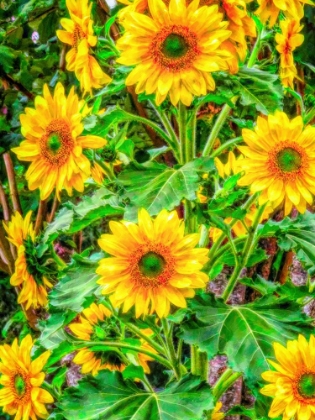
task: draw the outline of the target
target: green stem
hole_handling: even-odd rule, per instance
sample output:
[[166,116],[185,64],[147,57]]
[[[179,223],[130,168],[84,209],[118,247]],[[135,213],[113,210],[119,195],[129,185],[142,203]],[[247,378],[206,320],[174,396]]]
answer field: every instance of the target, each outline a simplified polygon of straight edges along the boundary
[[200,351],[198,347],[193,345],[191,347],[191,373],[194,375],[199,376],[204,380],[208,381],[208,373],[209,369],[208,362],[208,357],[206,352],[204,352]]
[[94,342],[76,341],[76,344],[80,344],[84,347],[91,347],[96,346],[101,347],[103,346],[107,348],[109,347],[118,348],[122,348],[131,350],[138,353],[142,353],[147,355],[167,367],[167,368],[172,370],[173,368],[172,364],[167,360],[163,357],[157,354],[153,353],[146,349],[141,347],[135,346],[125,343],[117,341],[106,341]]
[[[221,129],[223,126],[229,114],[231,109],[230,105],[226,104],[225,104],[222,109],[216,120],[207,140],[203,151],[202,156],[209,156],[213,148],[215,142]],[[238,96],[236,96],[231,99],[231,103],[235,104],[238,98]]]
[[239,372],[233,373],[232,369],[227,369],[220,377],[215,385],[212,390],[212,393],[215,398],[216,402],[218,400],[242,374]]
[[261,40],[261,35],[262,31],[258,31],[258,35],[253,49],[247,63],[247,67],[249,68],[253,67],[256,62],[260,48]]
[[186,199],[185,198],[184,205],[184,214],[186,231],[187,233],[191,233],[195,232],[195,223],[193,211],[192,206],[192,202]]
[[176,134],[165,112],[154,104],[154,102],[150,101],[150,103],[153,108],[163,124],[164,128],[165,128],[169,137],[169,144],[174,154],[175,157],[179,162],[180,158],[180,144]]
[[51,254],[57,265],[61,270],[67,267],[67,265],[59,256],[54,249],[53,245],[51,243],[50,248]]
[[55,400],[58,400],[60,398],[60,394],[59,393],[52,385],[47,383],[48,382],[43,382],[41,385],[42,388],[46,390],[53,396]]
[[146,375],[144,375],[144,378],[143,376],[142,381],[147,391],[154,393],[154,391]]
[[164,354],[164,349],[151,338],[140,331],[142,330],[130,323],[125,324],[125,326],[136,335],[140,337],[144,340],[155,350],[159,353],[162,354]]
[[181,376],[181,371],[179,363],[176,355],[173,341],[172,328],[169,327],[168,321],[164,318],[162,318],[161,321],[164,332],[168,350],[169,358],[173,366],[173,370],[177,380],[180,380]]
[[189,117],[187,125],[187,129],[186,150],[186,162],[190,162],[192,160],[196,157],[196,124],[197,122],[196,117],[196,113],[194,110]]
[[162,139],[164,139],[167,144],[172,148],[172,138],[171,140],[167,133],[164,132],[159,126],[159,125],[147,119],[133,114],[127,113],[130,118],[131,121],[136,121],[148,126],[152,128],[159,134]]
[[259,207],[257,211],[252,225],[248,236],[243,249],[242,254],[239,259],[236,260],[236,264],[233,272],[223,293],[222,297],[225,302],[228,300],[236,285],[243,267],[246,267],[247,262],[250,255],[253,249],[253,245],[255,241],[255,235],[264,210],[266,205],[262,205],[264,206]]
[[[205,267],[205,270],[209,271],[215,261],[214,255],[215,256],[218,249],[221,245],[226,236],[227,235],[223,232],[217,240],[212,246],[208,255],[209,259],[209,261]],[[258,195],[257,193],[248,198],[250,199],[248,199],[243,205],[241,209],[247,210],[255,201]],[[239,219],[234,219],[229,223],[229,227],[231,228],[233,227],[235,223],[237,223]]]
[[244,139],[241,137],[237,137],[227,141],[215,150],[213,152],[210,156],[210,157],[214,158],[219,155],[226,149],[229,147],[234,145],[242,141]]
[[109,166],[107,166],[104,162],[99,156],[95,154],[94,158],[97,163],[101,166],[109,180],[113,181],[116,178],[114,173]]
[[179,102],[179,107],[178,112],[179,110],[178,121],[179,128],[180,148],[180,163],[183,164],[187,162],[186,157],[186,138],[187,134],[186,130],[187,116],[187,110],[185,105],[181,102]]

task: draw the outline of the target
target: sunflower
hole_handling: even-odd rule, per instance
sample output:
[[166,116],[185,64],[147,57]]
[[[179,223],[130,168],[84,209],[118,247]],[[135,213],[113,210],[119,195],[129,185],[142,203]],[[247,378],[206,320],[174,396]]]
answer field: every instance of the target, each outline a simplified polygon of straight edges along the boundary
[[[15,262],[15,270],[10,280],[11,285],[21,288],[18,298],[18,303],[25,305],[26,310],[32,306],[34,309],[47,305],[47,289],[53,286],[48,277],[44,275],[45,271],[45,267],[42,268],[42,263],[36,259],[33,251],[35,247],[35,234],[31,218],[31,211],[26,215],[25,220],[18,211],[13,215],[11,220],[8,224],[4,223],[4,227],[8,234],[9,241],[17,247],[17,258]],[[49,269],[48,265],[46,268]]]
[[[257,212],[257,207],[254,203],[250,208],[248,213],[247,213],[242,221],[240,220],[235,223],[232,228],[232,233],[237,237],[243,236],[247,234],[249,229],[252,225]],[[213,242],[216,242],[221,235],[222,234],[222,230],[218,228],[210,228],[209,233],[209,237],[212,238]],[[269,217],[273,210],[270,206],[266,206],[264,210],[259,221],[261,222]],[[224,221],[227,225],[234,219],[232,217],[228,217]]]
[[[69,328],[76,337],[86,341],[92,341],[103,340],[106,338],[114,338],[118,333],[116,329],[116,321],[112,316],[112,312],[102,304],[98,304],[93,303],[89,308],[85,309],[79,317],[78,322],[74,322],[69,325]],[[102,352],[100,351],[95,353],[87,348],[81,348],[74,358],[73,362],[82,366],[81,373],[91,373],[95,376],[101,370],[108,369],[114,371],[122,371],[126,368],[126,364],[122,360],[117,352],[111,351]],[[150,369],[147,362],[153,359],[145,354],[139,353],[136,357],[139,363],[144,369],[144,373],[150,373]],[[156,354],[154,349],[143,343],[142,347]]]
[[4,412],[12,416],[15,415],[14,420],[24,419],[23,420],[42,418],[46,418],[48,415],[45,404],[53,403],[53,399],[49,392],[40,387],[45,379],[45,375],[42,370],[50,355],[48,350],[32,361],[30,355],[33,344],[32,337],[28,334],[19,345],[16,338],[11,346],[5,344],[0,346],[0,374],[0,383],[2,387],[0,390],[0,404]]
[[303,119],[299,116],[290,121],[285,113],[278,111],[274,115],[270,115],[266,118],[258,117],[257,124],[254,130],[243,129],[242,135],[247,146],[239,146],[238,148],[245,157],[242,161],[242,168],[245,175],[237,182],[242,186],[250,186],[251,193],[260,192],[259,204],[265,203],[269,200],[273,208],[284,203],[285,216],[289,214],[294,205],[301,214],[305,212],[307,203],[312,205],[313,199],[312,194],[315,194],[315,173],[314,169],[315,161],[315,128],[311,126],[303,127]]
[[194,249],[198,242],[199,234],[184,235],[185,224],[178,218],[176,211],[169,212],[162,210],[153,222],[146,210],[140,209],[138,217],[138,224],[111,221],[109,225],[113,235],[108,234],[102,235],[98,242],[101,248],[113,256],[101,260],[97,272],[101,277],[98,283],[103,286],[102,293],[111,295],[110,299],[115,307],[123,305],[123,312],[127,312],[134,304],[136,316],[156,312],[159,317],[165,317],[170,313],[170,303],[178,307],[186,307],[186,297],[194,297],[194,288],[204,288],[209,276],[200,271],[207,260],[208,249],[202,248]]
[[215,407],[209,420],[220,420],[224,419],[225,414],[222,412],[220,412],[220,411],[222,407],[222,403],[218,401]]
[[66,0],[66,4],[70,14],[70,19],[62,18],[60,22],[64,30],[57,30],[56,33],[58,37],[62,42],[71,46],[71,48],[66,55],[67,70],[74,71],[80,83],[81,87],[84,92],[91,92],[92,88],[98,88],[112,80],[107,74],[103,72],[95,58],[90,53],[90,48],[95,46],[97,42],[97,38],[94,34],[93,25],[93,21],[91,17],[92,2],[90,5],[88,0]]
[[280,12],[283,12],[285,16],[296,20],[300,20],[304,15],[304,4],[308,4],[313,5],[312,1],[308,0],[258,0],[259,7],[256,12],[263,24],[269,20],[269,25],[270,27],[274,26],[278,18]]
[[35,108],[26,108],[25,113],[20,116],[22,133],[26,139],[17,147],[12,149],[17,155],[20,160],[32,162],[25,174],[30,190],[40,189],[40,200],[46,200],[55,188],[57,197],[60,201],[60,193],[63,187],[70,196],[73,189],[82,192],[84,188],[84,182],[90,175],[90,162],[82,152],[84,148],[91,148],[95,149],[103,147],[107,142],[100,137],[92,135],[81,136],[83,129],[82,118],[87,114],[88,110],[83,110],[84,101],[80,101],[72,88],[67,98],[62,84],[58,83],[52,96],[49,91],[48,86],[44,84],[43,97],[39,96],[35,97]]
[[215,89],[215,84],[210,72],[228,69],[227,59],[230,57],[230,53],[222,48],[222,42],[230,36],[231,32],[227,30],[228,22],[222,22],[222,14],[218,12],[218,6],[202,7],[198,8],[198,0],[193,1],[187,8],[184,0],[171,0],[169,6],[165,5],[162,0],[148,0],[150,16],[131,11],[120,22],[125,28],[125,34],[117,41],[117,48],[121,50],[121,57],[116,61],[122,64],[135,67],[128,76],[126,80],[127,86],[136,84],[136,93],[146,92],[148,94],[156,93],[156,103],[161,104],[169,93],[172,104],[176,105],[179,101],[189,106],[193,100],[193,96],[205,95],[207,91]]
[[299,21],[287,19],[280,22],[281,33],[276,34],[275,39],[277,44],[276,48],[280,55],[280,77],[282,82],[285,87],[289,86],[293,89],[294,88],[293,81],[297,74],[297,71],[294,63],[293,52],[296,48],[302,44],[304,40],[304,36],[298,33],[302,30],[303,26],[300,25]]
[[270,418],[275,418],[282,415],[283,420],[291,420],[291,418],[296,418],[306,420],[312,420],[315,416],[315,338],[312,334],[308,342],[303,336],[299,335],[298,340],[287,341],[286,348],[278,343],[274,343],[275,356],[278,362],[269,361],[269,363],[276,371],[267,371],[262,374],[263,379],[270,383],[261,389],[261,394],[274,398],[268,414]]
[[229,151],[228,155],[224,157],[226,161],[227,162],[223,163],[222,160],[216,157],[214,160],[214,162],[218,171],[218,173],[221,178],[225,178],[227,176],[238,173],[240,169],[239,168],[239,160],[243,158],[242,157],[236,158],[235,154],[231,151]]

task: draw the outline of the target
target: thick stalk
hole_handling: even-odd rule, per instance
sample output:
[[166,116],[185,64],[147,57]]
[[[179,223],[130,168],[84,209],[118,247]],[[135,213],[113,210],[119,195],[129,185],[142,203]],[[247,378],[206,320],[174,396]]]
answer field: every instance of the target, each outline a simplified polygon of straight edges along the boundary
[[229,147],[241,142],[244,139],[241,137],[237,137],[233,139],[227,141],[219,147],[214,151],[213,152],[213,153],[209,156],[213,158],[219,155],[226,149]]
[[181,102],[179,102],[179,106],[178,111],[179,112],[178,119],[179,130],[180,146],[180,163],[183,164],[187,162],[186,157],[186,142],[187,134],[186,130],[187,118],[187,110],[185,105]]
[[54,217],[59,206],[59,201],[57,197],[57,195],[54,196],[54,197],[52,206],[51,211],[47,219],[47,222],[50,223],[53,221]]
[[256,62],[260,48],[261,40],[261,35],[262,31],[259,31],[258,34],[254,47],[249,58],[247,63],[247,67],[249,68],[253,67]]
[[186,148],[185,146],[186,152],[186,162],[190,162],[192,160],[196,157],[196,124],[197,122],[195,109],[189,117],[187,125],[187,129]]
[[173,370],[173,366],[172,365],[168,360],[163,357],[144,348],[117,341],[114,342],[112,341],[88,342],[82,341],[83,342],[77,341],[76,344],[81,344],[83,345],[79,347],[91,347],[95,346],[100,347],[104,346],[107,350],[108,348],[109,347],[129,349],[137,353],[141,353],[145,354],[149,356],[158,362],[162,364],[168,368],[168,369]]
[[[213,127],[206,142],[206,144],[202,153],[202,156],[209,156],[212,150],[219,133],[223,126],[229,114],[231,109],[230,105],[226,103],[223,107],[215,122]],[[231,103],[235,104],[238,98],[238,96],[236,96],[231,99]]]
[[166,114],[163,110],[158,108],[154,103],[154,102],[149,101],[152,107],[155,111],[163,125],[169,137],[170,142],[169,143],[170,147],[171,147],[175,157],[179,162],[180,158],[180,144],[177,136]]
[[153,339],[141,332],[141,329],[130,323],[125,324],[125,326],[136,335],[140,337],[144,340],[155,350],[159,353],[162,354],[164,354],[165,350],[163,347],[156,343]]
[[21,215],[22,213],[21,206],[20,204],[17,186],[15,178],[14,168],[12,160],[10,155],[9,152],[3,153],[3,157],[6,169],[9,185],[10,193],[12,201],[14,211],[18,211]]
[[1,184],[0,185],[0,202],[2,209],[3,213],[3,217],[5,221],[9,221],[10,219],[10,210],[7,199],[6,195],[3,188]]
[[225,302],[228,300],[236,285],[238,281],[240,273],[241,273],[242,269],[246,266],[248,259],[250,255],[253,250],[253,246],[255,243],[255,236],[259,222],[260,222],[263,212],[265,208],[265,205],[262,205],[257,211],[252,225],[248,236],[243,249],[242,254],[236,261],[236,264],[233,272],[223,293],[222,296]]
[[173,341],[172,328],[169,327],[168,321],[164,318],[161,319],[163,330],[164,330],[165,338],[167,346],[169,358],[172,364],[174,373],[175,375],[177,380],[180,380],[181,376],[181,371],[179,363],[176,355]]
[[216,402],[218,400],[242,374],[239,372],[232,373],[234,372],[230,369],[227,369],[221,376],[216,383],[212,389],[212,393],[215,398]]
[[35,225],[35,234],[38,235],[38,234],[41,229],[43,225],[43,223],[46,217],[47,209],[47,201],[45,200],[40,200],[39,206],[38,208],[36,220]]
[[[208,253],[209,261],[205,266],[205,270],[209,271],[214,263],[216,258],[215,258],[217,251],[222,243],[226,236],[227,235],[223,232],[211,248],[209,254]],[[243,204],[242,209],[247,210],[255,201],[257,197],[257,194],[255,194],[250,197],[249,198],[246,203]],[[231,228],[233,227],[235,223],[237,223],[239,219],[234,219],[229,223],[229,227]]]

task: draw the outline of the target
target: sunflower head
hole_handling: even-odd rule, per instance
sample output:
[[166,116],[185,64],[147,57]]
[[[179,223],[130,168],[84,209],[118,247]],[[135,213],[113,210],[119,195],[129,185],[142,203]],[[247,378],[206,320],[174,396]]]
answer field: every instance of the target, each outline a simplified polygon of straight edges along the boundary
[[55,188],[58,199],[63,188],[71,195],[73,189],[82,192],[84,188],[84,181],[91,175],[89,159],[83,153],[84,148],[98,149],[102,147],[107,143],[105,139],[93,135],[81,136],[83,129],[82,118],[87,114],[88,109],[83,101],[79,101],[73,87],[67,97],[61,83],[58,83],[52,96],[47,85],[44,86],[43,97],[39,96],[35,97],[35,108],[26,108],[25,113],[20,116],[22,133],[26,139],[17,147],[12,149],[17,155],[20,160],[31,162],[26,174],[28,185],[30,190],[40,189],[40,196],[42,200],[47,199]]
[[218,13],[218,5],[198,7],[198,1],[196,0],[187,5],[185,0],[172,0],[167,4],[161,0],[148,0],[148,14],[139,13],[146,5],[137,1],[133,6],[128,6],[129,10],[120,15],[121,23],[125,28],[125,32],[116,45],[121,51],[121,56],[117,61],[122,64],[135,66],[125,81],[127,85],[136,84],[136,92],[156,93],[156,103],[161,104],[169,93],[172,104],[176,105],[180,100],[186,105],[190,105],[194,95],[198,96],[206,94],[207,90],[214,90],[215,86],[211,73],[220,70],[226,70],[228,66],[227,59],[231,57],[230,52],[222,48],[222,44],[229,36],[231,32],[227,30],[228,22],[222,21],[222,13]]
[[252,193],[261,192],[259,199],[261,205],[269,200],[274,209],[283,203],[285,207],[285,215],[289,214],[294,205],[301,213],[305,212],[307,204],[312,204],[313,200],[312,196],[315,192],[313,168],[315,161],[314,153],[315,147],[315,128],[308,126],[304,128],[302,117],[297,117],[290,121],[285,113],[278,111],[274,115],[270,115],[266,118],[259,117],[254,131],[246,129],[243,130],[243,137],[247,146],[239,146],[240,151],[246,156],[240,163],[245,175],[239,181],[239,185],[249,185]]
[[2,412],[17,416],[14,418],[24,419],[40,417],[41,418],[47,417],[48,415],[45,405],[53,402],[52,396],[45,389],[39,388],[44,380],[45,376],[42,370],[50,355],[49,351],[45,352],[35,360],[31,361],[31,352],[33,344],[32,337],[29,335],[22,339],[20,346],[16,338],[11,346],[5,345],[0,346],[0,383],[2,387],[0,391],[0,405],[4,408]]
[[123,311],[127,312],[133,305],[137,316],[156,312],[160,318],[166,316],[170,311],[170,304],[180,307],[186,307],[186,297],[194,297],[194,289],[204,287],[208,279],[207,275],[200,270],[208,260],[207,256],[208,250],[202,248],[194,249],[199,239],[199,234],[184,235],[184,224],[178,217],[175,211],[170,213],[164,210],[153,221],[145,209],[139,210],[138,224],[122,222],[110,222],[110,228],[113,234],[103,234],[98,243],[101,248],[113,256],[102,260],[101,259],[97,272],[101,277],[98,282],[103,286],[102,293],[111,295],[110,299],[115,307],[123,305]]
[[275,342],[274,349],[277,362],[268,361],[275,370],[264,372],[262,375],[263,379],[270,383],[261,389],[261,393],[273,398],[269,413],[269,417],[274,418],[283,415],[283,418],[302,418],[306,420],[311,420],[315,413],[315,365],[314,361],[315,349],[315,337],[311,336],[308,342],[304,337],[300,335],[297,340],[288,341],[286,347]]
[[36,308],[47,305],[47,288],[52,287],[51,280],[57,276],[57,268],[48,249],[43,255],[38,256],[36,245],[36,241],[34,229],[31,220],[31,216],[32,212],[30,210],[24,219],[17,211],[12,217],[11,221],[3,225],[7,232],[9,241],[17,247],[17,258],[15,261],[15,270],[10,280],[11,285],[18,287],[20,292],[18,298],[18,303],[24,304],[27,309],[31,307]]

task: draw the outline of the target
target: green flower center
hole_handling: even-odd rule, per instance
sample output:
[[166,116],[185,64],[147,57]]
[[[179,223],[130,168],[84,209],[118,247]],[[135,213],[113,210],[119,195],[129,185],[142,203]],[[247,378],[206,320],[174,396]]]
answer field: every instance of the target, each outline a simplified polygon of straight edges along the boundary
[[184,56],[187,52],[189,48],[189,46],[183,36],[176,34],[171,34],[167,36],[162,45],[162,51],[165,56],[169,58],[179,58]]
[[292,172],[296,171],[301,167],[302,161],[300,153],[299,153],[294,149],[289,147],[282,150],[277,154],[277,161],[279,166],[282,171],[287,172]]
[[59,151],[62,145],[62,142],[60,138],[59,134],[55,133],[51,133],[48,138],[47,143],[48,143],[48,147],[52,153],[53,152],[55,155]]
[[307,399],[310,399],[315,397],[315,374],[311,373],[307,373],[309,374],[303,374],[300,378],[298,386],[298,390],[301,396]]
[[26,385],[24,380],[22,376],[20,375],[16,375],[14,379],[14,383],[15,389],[19,397],[25,394],[26,389]]
[[142,257],[138,263],[140,271],[144,276],[154,278],[158,276],[163,272],[165,264],[165,261],[163,257],[153,252],[149,252]]

